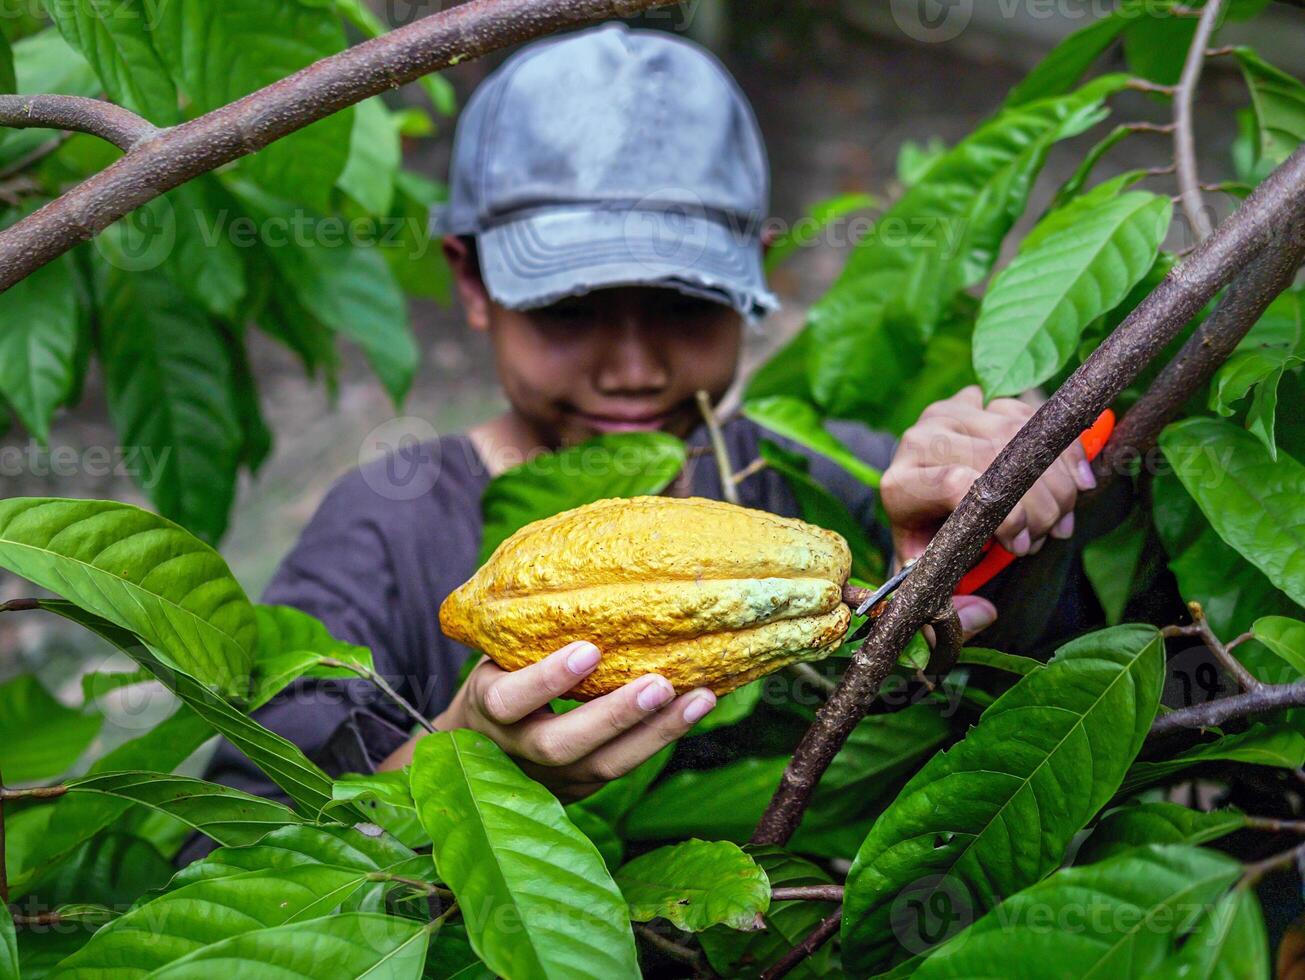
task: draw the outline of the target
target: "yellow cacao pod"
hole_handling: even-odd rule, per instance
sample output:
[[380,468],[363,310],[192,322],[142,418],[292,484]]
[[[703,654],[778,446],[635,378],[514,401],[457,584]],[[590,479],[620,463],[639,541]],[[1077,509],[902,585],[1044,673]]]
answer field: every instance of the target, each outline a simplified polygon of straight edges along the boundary
[[527,525],[502,543],[475,576],[447,597],[439,612],[445,634],[482,651],[507,671],[536,662],[572,640],[591,640],[604,654],[598,668],[581,682],[572,696],[589,700],[646,674],[659,672],[680,692],[704,685],[720,695],[789,663],[822,657],[842,640],[851,616],[841,596],[852,563],[849,548],[841,535],[800,521],[713,500],[648,496],[602,500]]

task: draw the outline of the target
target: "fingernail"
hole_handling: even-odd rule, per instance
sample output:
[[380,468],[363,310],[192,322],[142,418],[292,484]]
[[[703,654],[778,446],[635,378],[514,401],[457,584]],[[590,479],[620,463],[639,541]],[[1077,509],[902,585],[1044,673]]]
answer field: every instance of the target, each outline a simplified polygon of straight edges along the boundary
[[1043,537],[1034,542],[1029,549],[1028,553],[1030,556],[1038,553],[1044,546],[1047,539]]
[[708,692],[691,699],[684,708],[683,715],[685,723],[694,724],[715,708],[716,704],[716,699],[714,695]]
[[1076,470],[1076,482],[1079,489],[1084,491],[1094,489],[1097,485],[1097,481],[1091,463],[1086,460],[1080,460],[1077,465]]
[[569,670],[576,675],[583,675],[593,670],[598,663],[601,656],[600,652],[594,644],[586,641],[577,644],[575,648],[566,658],[566,663]]
[[1071,512],[1064,515],[1054,526],[1050,532],[1050,536],[1060,539],[1069,539],[1073,534],[1075,522],[1074,519],[1074,513]]
[[653,711],[665,705],[674,695],[673,689],[668,681],[663,678],[655,677],[640,690],[636,698],[637,706],[646,711]]
[[963,631],[967,634],[974,634],[980,632],[995,622],[995,615],[990,609],[982,605],[968,605],[958,610],[958,615]]
[[1012,544],[1012,552],[1018,556],[1023,556],[1028,554],[1031,544],[1031,535],[1026,527],[1017,535]]

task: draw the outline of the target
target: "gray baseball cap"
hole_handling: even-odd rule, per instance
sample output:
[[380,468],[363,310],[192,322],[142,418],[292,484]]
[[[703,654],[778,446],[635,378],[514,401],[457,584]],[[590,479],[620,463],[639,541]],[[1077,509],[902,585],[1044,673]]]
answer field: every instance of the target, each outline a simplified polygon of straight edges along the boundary
[[513,55],[476,89],[457,122],[448,203],[435,217],[436,232],[476,236],[483,279],[492,298],[511,309],[531,309],[598,288],[621,285],[662,285],[732,306],[751,323],[780,305],[765,283],[759,232],[768,212],[769,176],[765,151],[754,114],[736,82],[712,55],[693,43],[660,32],[632,30],[617,22],[535,43]]

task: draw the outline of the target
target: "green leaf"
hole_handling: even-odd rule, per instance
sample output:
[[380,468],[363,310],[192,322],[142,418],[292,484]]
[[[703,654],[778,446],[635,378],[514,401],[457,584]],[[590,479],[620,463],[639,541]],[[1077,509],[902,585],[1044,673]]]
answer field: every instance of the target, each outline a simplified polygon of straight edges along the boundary
[[849,873],[842,930],[845,966],[854,971],[866,970],[890,951],[892,905],[904,889],[924,878],[942,876],[981,911],[1036,881],[1059,863],[1073,837],[1114,794],[1150,728],[1158,705],[1163,676],[1163,643],[1154,627],[1120,626],[1084,636],[1062,647],[1045,667],[1026,676],[993,704],[961,743],[930,759],[875,822]]
[[250,703],[256,706],[265,703],[299,677],[346,679],[355,678],[358,674],[345,668],[327,667],[320,663],[324,657],[370,668],[374,666],[372,652],[366,648],[335,639],[321,622],[312,616],[292,607],[272,605],[256,605],[255,609],[259,632],[259,642],[252,670]]
[[1223,736],[1214,741],[1198,745],[1170,759],[1133,763],[1120,791],[1129,794],[1197,764],[1212,762],[1232,762],[1298,770],[1305,762],[1305,735],[1290,727],[1256,724],[1245,732]]
[[7,37],[0,31],[0,93],[13,93],[17,91],[17,84],[13,53]]
[[[91,68],[76,50],[70,47],[56,28],[51,27],[13,43],[12,49],[18,92],[24,94],[52,93],[93,97],[101,93],[102,87]],[[8,131],[0,144],[0,166],[12,165],[49,141],[50,131],[39,128]]]
[[1121,12],[1129,4],[1122,4],[1121,9],[1072,33],[1057,44],[1023,80],[1012,88],[1006,99],[1005,106],[1017,106],[1035,100],[1066,93],[1076,85],[1091,66],[1119,37],[1128,24],[1127,16]]
[[808,401],[813,401],[808,375],[808,351],[811,345],[811,330],[805,329],[798,333],[768,359],[748,381],[744,391],[744,401],[754,401],[777,395],[785,395]]
[[694,736],[704,734],[715,729],[737,724],[750,716],[762,700],[763,694],[764,679],[758,679],[742,686],[718,699],[716,708],[694,726],[689,734]]
[[806,218],[799,219],[794,225],[772,241],[766,253],[764,263],[766,274],[770,273],[802,247],[818,241],[821,231],[832,222],[854,212],[877,206],[879,202],[873,195],[857,192],[837,196],[814,205]]
[[439,875],[455,893],[462,908],[473,948],[492,970],[509,977],[590,977],[637,976],[638,966],[627,906],[595,847],[568,820],[559,802],[544,788],[525,776],[490,739],[466,729],[429,735],[417,744],[412,771],[412,786],[420,817],[434,843],[433,857]]
[[99,635],[147,669],[217,732],[223,735],[281,787],[306,816],[315,817],[332,799],[332,782],[295,744],[262,726],[190,675],[160,661],[152,647],[139,642],[137,637],[68,603],[44,600],[42,607],[80,624]]
[[1166,459],[1220,537],[1297,603],[1305,603],[1305,510],[1299,503],[1305,496],[1305,466],[1284,453],[1274,462],[1257,438],[1226,422],[1205,418],[1191,418],[1169,425],[1158,439]]
[[411,920],[383,914],[353,912],[243,933],[196,951],[150,974],[151,980],[208,980],[223,971],[234,971],[233,976],[275,976],[284,980],[314,980],[322,976],[323,964],[329,964],[329,975],[337,980],[401,980],[422,978],[431,928]]
[[50,420],[56,408],[66,401],[72,390],[79,318],[71,262],[64,257],[44,266],[0,295],[0,319],[6,326],[0,333],[0,392],[26,428],[42,443],[48,441]]
[[381,97],[373,97],[356,104],[348,160],[336,184],[368,212],[375,215],[385,215],[391,208],[395,191],[395,176],[402,162],[400,137],[395,121]]
[[1172,0],[1162,0],[1159,10],[1143,5],[1140,15],[1132,17],[1124,36],[1124,53],[1128,68],[1137,75],[1163,85],[1173,85],[1178,82],[1187,53],[1192,44],[1197,24],[1196,18],[1172,16],[1164,8],[1172,4]]
[[12,786],[49,779],[63,773],[72,766],[99,732],[103,719],[96,713],[87,713],[66,707],[50,695],[34,675],[21,674],[0,686],[0,770],[7,784]]
[[669,761],[675,747],[668,745],[622,777],[605,784],[594,793],[566,807],[568,815],[574,815],[577,810],[583,810],[612,825],[616,825],[644,794],[661,773]]
[[234,498],[242,437],[234,398],[231,360],[223,337],[214,323],[163,277],[115,272],[107,276],[100,326],[100,351],[105,370],[110,413],[123,440],[158,461],[136,477],[163,516],[176,521],[211,543],[223,535]]
[[400,171],[395,178],[396,187],[394,208],[388,220],[390,230],[397,226],[398,232],[385,237],[383,252],[403,290],[411,296],[431,299],[446,305],[450,302],[452,290],[452,272],[437,240],[430,233],[430,213],[432,206],[447,199],[447,187],[408,171]]
[[253,608],[219,554],[172,523],[136,507],[108,501],[14,498],[0,501],[0,566],[67,598],[92,613],[139,635],[180,667],[224,691],[241,692],[245,687],[258,635]]
[[1044,666],[1040,661],[1025,656],[1015,655],[992,649],[977,647],[966,647],[961,650],[958,663],[986,666],[1025,676]]
[[230,788],[190,777],[154,772],[138,771],[105,773],[66,780],[70,794],[95,793],[139,803],[174,817],[221,844],[236,845],[252,843],[271,830],[302,819],[283,805]]
[[[726,977],[755,977],[810,934],[820,920],[832,910],[832,903],[790,900],[771,903],[764,915],[765,929],[759,932],[743,932],[723,926],[713,927],[700,934],[698,938],[712,967]],[[772,888],[831,884],[831,878],[817,865],[775,847],[765,846],[745,849],[764,871]],[[829,972],[831,948],[826,946],[798,964],[790,975],[806,980]]]
[[863,483],[876,489],[879,485],[881,473],[863,461],[824,428],[821,415],[813,405],[797,398],[780,395],[744,402],[742,413],[765,429],[792,440],[809,449],[832,460]]
[[807,350],[809,377],[815,400],[833,416],[871,419],[886,406],[878,391],[914,373],[919,365],[918,347],[927,339],[958,291],[978,283],[991,270],[1003,238],[1026,205],[1029,190],[1053,142],[1078,134],[1100,119],[1104,97],[1124,84],[1123,77],[1107,76],[1072,94],[1006,109],[947,152],[878,221],[873,232],[857,244],[835,286],[810,311],[807,330],[812,334]]
[[1256,620],[1252,628],[1255,637],[1275,654],[1291,666],[1298,676],[1305,676],[1305,622],[1282,616],[1266,616]]
[[1119,808],[1106,815],[1097,825],[1077,853],[1074,864],[1082,865],[1099,862],[1135,848],[1155,844],[1175,844],[1200,845],[1217,839],[1244,827],[1246,822],[1244,814],[1232,809],[1203,812],[1167,802],[1149,802]]
[[[244,261],[224,218],[228,205],[215,178],[205,175],[180,186],[146,207],[161,209],[156,224],[166,232],[170,223],[175,223],[175,243],[168,253],[160,269],[194,302],[212,314],[230,320],[242,320],[240,305],[247,291]],[[132,214],[143,214],[143,208]]]
[[409,772],[405,769],[367,774],[347,773],[336,779],[333,788],[333,802],[325,809],[328,813],[338,809],[340,803],[348,803],[350,808],[365,815],[368,821],[381,827],[398,840],[409,847],[428,847],[431,842],[419,819],[409,786]]
[[921,980],[951,977],[1000,977],[1012,980],[1043,980],[1051,963],[1059,975],[1078,978],[1144,978],[1155,973],[1202,910],[1215,901],[1239,876],[1242,866],[1227,856],[1181,844],[1137,849],[1098,864],[1061,870],[1010,898],[928,957],[912,976]]
[[1148,519],[1142,510],[1135,508],[1124,521],[1105,534],[1089,543],[1084,549],[1082,558],[1084,570],[1104,610],[1108,624],[1116,625],[1122,621],[1126,605],[1133,592],[1133,584],[1141,565],[1147,538]]
[[663,917],[682,930],[697,932],[722,924],[741,931],[761,928],[762,915],[769,906],[771,887],[766,875],[751,857],[734,843],[693,839],[646,853],[623,866],[614,876],[629,906],[631,919],[641,922]]
[[110,100],[142,115],[157,126],[171,125],[179,119],[177,92],[150,34],[150,18],[153,12],[140,0],[42,0],[46,11],[70,44],[85,56],[99,77]]
[[176,869],[150,842],[133,834],[111,831],[94,836],[34,885],[33,890],[46,904],[59,905],[76,901],[120,908],[149,891],[165,887]]
[[1189,980],[1240,980],[1244,978],[1262,978],[1271,976],[1268,938],[1258,898],[1252,888],[1234,888],[1207,911],[1178,953],[1170,958],[1159,973],[1159,977]]
[[[261,0],[226,0],[214,6],[188,0],[155,5],[154,44],[176,82],[190,96],[192,113],[209,112],[282,79],[307,66],[346,47],[346,39],[337,15],[329,8],[299,0],[269,6]],[[302,203],[322,213],[330,210],[332,190],[348,159],[354,111],[351,106],[276,142],[240,162],[237,170],[270,192]],[[296,248],[280,248],[273,251],[300,251]]]
[[482,497],[483,526],[481,552],[482,562],[515,531],[532,522],[600,499],[658,494],[673,480],[685,463],[684,443],[663,432],[601,435],[557,452],[544,454],[508,470],[491,480]]
[[[90,794],[72,794],[59,799],[56,805],[30,806],[5,816],[11,898],[16,899],[29,891],[36,880],[48,874],[50,870],[101,831],[117,822],[132,805],[123,799]],[[96,761],[88,772],[93,775],[149,767],[159,770],[175,768],[188,758],[211,734],[210,727],[183,706],[179,711],[144,734],[117,747]]]
[[0,903],[0,980],[19,980],[20,976],[16,934],[14,924],[7,903]]
[[[1019,255],[996,276],[984,297],[974,335],[974,366],[988,398],[1018,394],[1048,379],[1071,358],[1088,324],[1117,305],[1152,266],[1168,228],[1172,212],[1171,199],[1141,192],[1129,192],[1089,210],[1078,210],[1074,223],[1050,234]],[[1054,211],[1045,220],[1056,220]]]
[[96,933],[83,948],[59,965],[53,976],[64,980],[108,976],[124,978],[148,976],[187,955],[227,939],[261,929],[307,920],[331,912],[364,883],[365,873],[318,864],[256,871],[210,880],[203,880],[169,891],[121,915]]
[[802,454],[790,451],[766,439],[761,439],[758,448],[759,455],[773,469],[782,474],[797,500],[802,519],[840,534],[848,543],[852,556],[852,575],[863,580],[880,581],[884,574],[884,558],[880,551],[872,544],[865,531],[840,500],[808,474],[809,460]]
[[1260,158],[1275,166],[1281,164],[1305,139],[1305,85],[1290,75],[1267,63],[1250,47],[1238,47],[1234,53],[1240,65],[1247,85],[1250,91],[1257,124]]
[[355,245],[345,239],[337,218],[322,219],[299,211],[289,202],[264,193],[248,183],[232,180],[227,185],[253,217],[269,227],[287,221],[286,227],[306,229],[301,237],[297,230],[294,247],[278,247],[269,240],[265,253],[292,293],[294,300],[311,318],[357,344],[397,406],[405,398],[420,359],[408,323],[406,303],[394,275],[378,248]]
[[973,312],[967,306],[972,303],[967,294],[962,294],[967,302],[963,308],[951,311],[940,324],[924,349],[921,366],[915,375],[902,380],[890,397],[886,415],[875,422],[876,426],[899,436],[916,423],[925,409],[936,402],[952,397],[964,388],[977,382],[972,365],[972,337],[974,322]]

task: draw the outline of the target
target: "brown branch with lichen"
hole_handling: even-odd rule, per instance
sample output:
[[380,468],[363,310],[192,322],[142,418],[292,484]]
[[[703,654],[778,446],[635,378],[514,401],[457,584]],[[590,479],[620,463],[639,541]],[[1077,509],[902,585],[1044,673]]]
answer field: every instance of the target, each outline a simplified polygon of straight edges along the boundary
[[[670,4],[673,0],[469,0],[344,50],[239,100],[133,144],[121,159],[0,233],[0,293],[137,208],[188,181],[257,150],[352,105],[430,73],[498,49],[597,20],[628,17],[644,9]],[[131,129],[124,117],[116,116],[117,126],[104,129],[125,140]],[[62,127],[72,120],[66,116],[50,123]],[[29,104],[50,96],[22,96]]]
[[1217,293],[1274,242],[1282,240],[1305,209],[1305,150],[1304,146],[1277,168],[1217,230],[1180,263],[1036,412],[973,485],[933,539],[866,640],[854,654],[837,690],[817,713],[816,721],[802,738],[752,838],[754,843],[783,844],[795,832],[819,779],[868,708],[910,637],[948,601],[958,581],[979,557],[982,545],[1043,472]]

